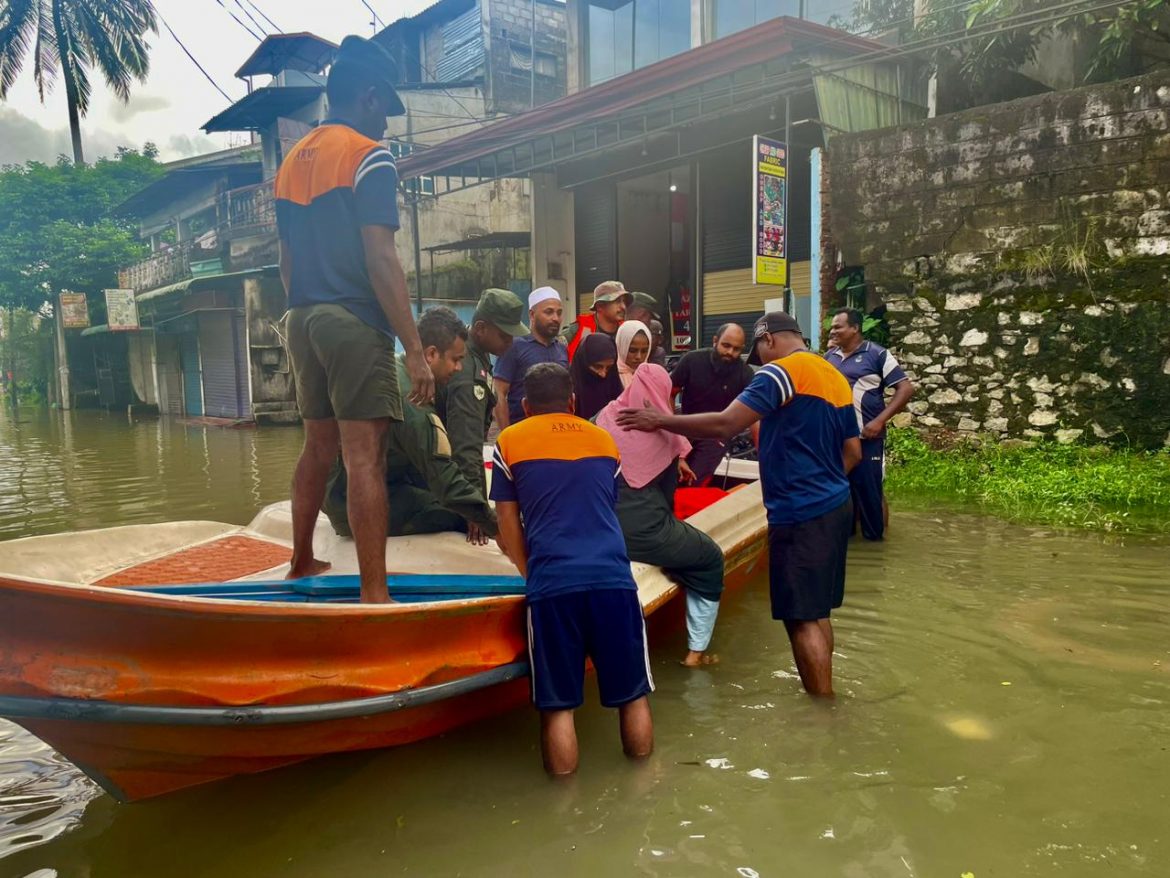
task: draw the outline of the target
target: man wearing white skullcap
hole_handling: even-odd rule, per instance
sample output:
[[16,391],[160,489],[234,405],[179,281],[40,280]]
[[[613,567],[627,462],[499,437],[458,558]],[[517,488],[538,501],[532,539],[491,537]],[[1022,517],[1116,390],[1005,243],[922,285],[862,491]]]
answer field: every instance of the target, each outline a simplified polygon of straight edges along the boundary
[[524,394],[523,379],[529,368],[539,363],[554,362],[568,368],[568,354],[566,345],[559,337],[563,316],[563,305],[559,294],[553,287],[546,286],[535,289],[529,296],[530,335],[516,340],[495,365],[494,386],[497,399],[496,420],[500,430],[525,418],[521,403]]

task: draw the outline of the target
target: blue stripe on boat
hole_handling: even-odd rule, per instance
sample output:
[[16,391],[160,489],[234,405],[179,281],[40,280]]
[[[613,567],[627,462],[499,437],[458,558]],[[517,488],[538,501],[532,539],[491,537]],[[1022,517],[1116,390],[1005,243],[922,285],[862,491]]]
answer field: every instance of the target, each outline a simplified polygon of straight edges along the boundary
[[[329,575],[293,580],[138,586],[128,589],[147,593],[220,599],[295,602],[357,602],[360,594],[360,578],[355,575]],[[395,574],[386,577],[390,596],[401,603],[524,595],[525,591],[523,578],[516,576]]]

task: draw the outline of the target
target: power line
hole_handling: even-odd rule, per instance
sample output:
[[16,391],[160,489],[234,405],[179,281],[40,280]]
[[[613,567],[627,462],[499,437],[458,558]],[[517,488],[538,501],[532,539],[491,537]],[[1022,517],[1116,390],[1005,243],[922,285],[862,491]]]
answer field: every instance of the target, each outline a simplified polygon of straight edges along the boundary
[[359,0],[366,9],[370,12],[373,17],[372,26],[376,29],[379,25],[384,28],[386,26],[384,21],[381,20],[376,11],[367,0]]
[[264,28],[247,9],[240,0],[234,0],[236,5],[252,23],[261,34],[267,37],[267,33]]
[[223,8],[232,19],[255,39],[261,42],[263,38],[259,36],[240,19],[232,11],[222,0],[215,0],[216,3]]
[[252,0],[245,0],[264,20],[266,22],[278,33],[283,33],[284,29],[279,26]]
[[167,30],[187,56],[206,78],[227,101],[232,102],[234,99],[224,91],[188,49],[169,24],[163,17],[161,13],[156,8],[156,14]]

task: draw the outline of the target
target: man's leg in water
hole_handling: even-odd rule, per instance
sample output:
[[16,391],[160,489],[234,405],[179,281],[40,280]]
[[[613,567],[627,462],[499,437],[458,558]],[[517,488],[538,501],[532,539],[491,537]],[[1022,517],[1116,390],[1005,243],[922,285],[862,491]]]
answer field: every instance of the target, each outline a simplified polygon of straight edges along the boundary
[[541,743],[542,757],[545,770],[551,777],[563,777],[576,773],[579,757],[573,710],[558,710],[554,711],[541,711]]
[[634,701],[619,707],[619,721],[624,753],[630,758],[639,759],[648,757],[653,752],[653,723],[648,697],[642,696]]
[[788,633],[797,667],[804,687],[810,695],[821,697],[832,697],[832,654],[831,635],[827,636],[821,622],[826,620],[798,621],[785,620],[784,624]]

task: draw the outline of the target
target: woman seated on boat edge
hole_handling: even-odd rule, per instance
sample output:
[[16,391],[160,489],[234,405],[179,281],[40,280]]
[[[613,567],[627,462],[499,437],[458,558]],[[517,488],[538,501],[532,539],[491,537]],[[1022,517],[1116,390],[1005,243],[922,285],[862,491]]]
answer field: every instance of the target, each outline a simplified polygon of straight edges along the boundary
[[604,333],[593,333],[584,338],[570,367],[570,371],[576,403],[575,412],[580,417],[590,421],[610,402],[617,398],[623,389],[617,370],[617,350],[614,340]]
[[682,664],[692,667],[718,660],[707,654],[719,609],[724,579],[724,557],[721,549],[710,536],[674,516],[674,495],[680,481],[693,481],[693,475],[685,461],[691,443],[683,437],[663,432],[649,433],[625,430],[616,423],[617,414],[623,409],[648,406],[670,413],[671,380],[666,370],[654,364],[643,364],[633,373],[631,385],[597,415],[597,424],[607,430],[614,439],[621,455],[622,470],[618,480],[617,512],[631,561],[657,565],[684,587],[686,593],[688,652]]
[[617,350],[617,358],[618,374],[623,388],[628,388],[637,369],[645,363],[650,355],[652,334],[650,328],[643,322],[636,320],[627,320],[619,327],[615,336],[615,343]]

